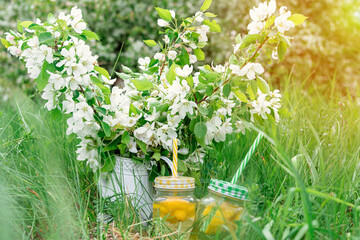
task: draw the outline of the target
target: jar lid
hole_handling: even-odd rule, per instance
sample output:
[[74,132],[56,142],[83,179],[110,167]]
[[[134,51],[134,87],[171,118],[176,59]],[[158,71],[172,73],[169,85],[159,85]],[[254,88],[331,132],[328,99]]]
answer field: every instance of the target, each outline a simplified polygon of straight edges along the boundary
[[232,183],[216,179],[211,179],[210,182],[208,189],[229,197],[235,198],[248,201],[248,189],[239,185],[233,184]]
[[155,188],[162,189],[194,189],[195,187],[195,179],[192,177],[184,177],[180,176],[176,177],[172,176],[160,176],[155,179]]

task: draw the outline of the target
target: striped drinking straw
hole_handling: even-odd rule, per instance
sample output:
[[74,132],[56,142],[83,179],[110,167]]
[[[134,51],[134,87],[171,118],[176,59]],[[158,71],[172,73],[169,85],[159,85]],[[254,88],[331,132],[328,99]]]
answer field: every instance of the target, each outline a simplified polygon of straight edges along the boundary
[[177,172],[178,166],[178,158],[177,149],[178,151],[177,144],[177,139],[173,139],[173,166],[174,164],[173,169],[173,176],[176,177],[178,176],[178,170]]
[[261,140],[263,136],[263,134],[264,133],[260,132],[254,142],[250,149],[246,155],[240,166],[234,176],[231,182],[232,184],[236,184],[236,183],[240,177],[245,167],[249,161],[251,157],[255,151]]

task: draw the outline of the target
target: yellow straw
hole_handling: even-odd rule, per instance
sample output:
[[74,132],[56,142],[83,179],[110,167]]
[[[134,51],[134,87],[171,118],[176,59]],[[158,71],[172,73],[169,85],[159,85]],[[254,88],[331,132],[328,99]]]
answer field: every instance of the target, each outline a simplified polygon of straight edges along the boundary
[[178,162],[177,147],[177,139],[173,139],[173,166],[174,164],[173,171],[173,176],[177,177],[178,175],[177,170]]

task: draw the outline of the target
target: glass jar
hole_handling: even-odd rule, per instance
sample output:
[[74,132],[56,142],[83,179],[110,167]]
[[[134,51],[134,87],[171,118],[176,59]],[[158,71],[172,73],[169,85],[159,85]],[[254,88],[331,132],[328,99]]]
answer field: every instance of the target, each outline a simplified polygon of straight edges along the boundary
[[239,221],[244,214],[245,210],[245,202],[248,201],[248,192],[246,188],[228,182],[215,179],[211,179],[210,184],[208,188],[209,192],[206,196],[201,199],[197,210],[196,219],[196,223],[191,235],[191,239],[201,239],[205,238],[208,239],[212,236],[226,236],[233,235],[237,229],[237,225],[236,221]]
[[153,212],[154,218],[163,218],[167,227],[172,231],[190,232],[195,219],[197,200],[194,195],[195,183],[195,179],[191,177],[170,177],[157,177],[155,180],[155,186],[156,194],[154,198],[153,207]]

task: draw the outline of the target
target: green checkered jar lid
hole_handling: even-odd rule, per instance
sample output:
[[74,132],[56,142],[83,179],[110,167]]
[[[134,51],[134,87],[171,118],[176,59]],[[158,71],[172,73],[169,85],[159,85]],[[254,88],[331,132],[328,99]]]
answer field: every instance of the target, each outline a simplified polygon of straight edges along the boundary
[[250,200],[248,198],[248,192],[247,188],[224,181],[216,179],[211,179],[210,182],[208,189],[218,193],[225,196],[242,200],[246,201]]

